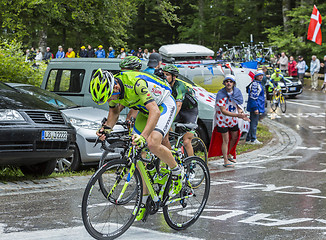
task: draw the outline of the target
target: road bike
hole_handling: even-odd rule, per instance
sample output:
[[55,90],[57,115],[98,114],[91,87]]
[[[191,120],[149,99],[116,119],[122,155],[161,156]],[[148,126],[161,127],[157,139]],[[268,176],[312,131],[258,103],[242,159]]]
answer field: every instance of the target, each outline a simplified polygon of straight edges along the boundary
[[275,89],[273,92],[273,94],[270,100],[271,108],[274,112],[276,111],[277,107],[280,107],[281,110],[284,114],[286,111],[286,101],[281,89]]
[[82,202],[82,216],[84,225],[89,234],[97,239],[114,239],[122,235],[133,223],[138,213],[143,195],[143,181],[146,186],[150,194],[146,203],[146,211],[143,221],[146,221],[147,217],[156,213],[162,208],[165,220],[170,227],[176,230],[183,230],[195,223],[201,214],[207,202],[210,189],[210,177],[207,165],[200,157],[194,156],[186,157],[182,158],[175,153],[174,155],[177,161],[181,164],[185,171],[185,176],[182,182],[182,189],[176,196],[172,197],[168,194],[172,183],[171,172],[169,168],[161,166],[160,159],[151,153],[147,147],[139,148],[132,145],[131,134],[121,133],[117,140],[112,142],[122,148],[121,153],[121,158],[109,161],[103,164],[94,174],[91,178],[85,189]]

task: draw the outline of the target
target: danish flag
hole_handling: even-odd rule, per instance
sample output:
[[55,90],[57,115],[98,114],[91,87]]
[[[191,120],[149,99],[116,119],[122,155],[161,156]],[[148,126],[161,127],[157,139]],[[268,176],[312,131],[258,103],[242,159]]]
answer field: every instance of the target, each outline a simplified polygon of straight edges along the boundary
[[310,22],[308,30],[307,39],[312,41],[320,45],[322,44],[322,35],[320,27],[322,22],[322,18],[316,6],[314,5],[313,11],[312,13]]

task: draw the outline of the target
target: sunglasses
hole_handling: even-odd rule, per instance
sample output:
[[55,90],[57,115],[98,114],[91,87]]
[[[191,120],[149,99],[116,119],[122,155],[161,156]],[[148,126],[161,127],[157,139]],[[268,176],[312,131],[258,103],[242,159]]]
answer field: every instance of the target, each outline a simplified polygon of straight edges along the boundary
[[228,83],[233,83],[233,81],[231,80],[226,80],[223,82]]

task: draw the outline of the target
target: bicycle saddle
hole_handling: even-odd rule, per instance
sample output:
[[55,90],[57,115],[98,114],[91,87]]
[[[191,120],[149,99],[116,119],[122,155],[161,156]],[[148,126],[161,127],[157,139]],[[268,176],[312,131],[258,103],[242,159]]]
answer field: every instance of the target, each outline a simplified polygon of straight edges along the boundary
[[186,131],[190,131],[195,129],[199,126],[197,124],[191,123],[177,123],[176,126],[178,128],[185,129]]

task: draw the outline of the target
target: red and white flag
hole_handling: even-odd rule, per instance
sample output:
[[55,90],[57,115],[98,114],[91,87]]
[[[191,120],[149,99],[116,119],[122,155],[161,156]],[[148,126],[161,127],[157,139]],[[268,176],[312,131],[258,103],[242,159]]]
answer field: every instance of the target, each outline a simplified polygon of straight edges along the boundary
[[314,5],[313,11],[311,17],[310,23],[309,25],[307,39],[312,41],[320,45],[322,44],[322,35],[320,27],[322,22],[322,18],[316,6]]

